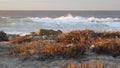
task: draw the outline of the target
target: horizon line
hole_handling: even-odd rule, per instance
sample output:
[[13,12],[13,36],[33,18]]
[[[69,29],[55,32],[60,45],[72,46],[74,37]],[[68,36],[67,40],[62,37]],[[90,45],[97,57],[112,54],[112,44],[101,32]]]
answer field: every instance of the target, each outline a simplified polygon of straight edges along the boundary
[[120,11],[120,10],[0,10],[1,11]]

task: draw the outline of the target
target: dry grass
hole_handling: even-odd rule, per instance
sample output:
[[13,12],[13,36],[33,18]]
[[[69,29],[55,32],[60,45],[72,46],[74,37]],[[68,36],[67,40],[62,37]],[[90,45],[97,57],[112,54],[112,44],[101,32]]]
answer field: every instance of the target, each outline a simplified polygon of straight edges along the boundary
[[[16,46],[13,51],[13,54],[15,55],[19,55],[36,54],[43,54],[54,55],[52,56],[57,55],[69,57],[75,57],[75,56],[84,54],[87,48],[88,50],[91,45],[93,45],[98,46],[99,50],[98,48],[95,52],[101,54],[108,54],[114,56],[120,55],[120,32],[95,32],[91,30],[84,30],[80,31],[80,30],[78,31],[74,31],[66,33],[65,33],[58,35],[57,42],[52,43],[48,42],[44,43],[40,42],[31,42],[32,40],[30,38],[26,37],[19,37],[14,41],[10,42],[14,44],[19,44],[21,45]],[[24,44],[21,44],[22,42]]]
[[62,68],[120,68],[120,66],[108,64],[109,65],[105,65],[104,66],[103,61],[99,60],[98,62],[93,62],[95,61],[91,60],[90,63],[82,63],[78,64],[74,63],[73,62],[69,60]]
[[120,55],[120,38],[115,38],[117,39],[105,39],[97,40],[93,43],[94,45],[99,47],[98,51],[97,49],[96,52],[97,53],[102,54],[100,53],[108,54],[114,56]]
[[63,34],[65,33],[58,35],[57,42],[61,42],[67,44],[72,44],[70,43],[77,44],[81,45],[82,44],[86,46],[90,46],[91,42],[94,41],[94,33],[95,35],[94,31],[90,30],[85,30],[81,31],[74,31],[70,32]]
[[65,33],[58,35],[57,41],[59,42],[63,42],[67,44],[74,43],[74,44],[83,43],[90,44],[96,40],[101,39],[107,39],[120,38],[120,32],[95,32],[91,30],[76,30],[78,31],[73,31],[66,33]]
[[29,42],[31,43],[27,43],[18,45],[15,47],[14,48],[12,52],[14,55],[32,55],[37,54],[51,56],[55,56],[70,57],[76,57],[81,55],[85,52],[85,48],[82,46],[75,45],[73,46],[67,47],[64,43],[60,43],[46,42],[47,43],[39,42]]
[[26,36],[21,36],[19,37],[18,37],[14,40],[9,42],[12,44],[20,44],[30,42],[33,40]]
[[[19,44],[13,48],[12,53],[14,55],[18,56],[33,55],[37,54],[38,55],[42,55],[47,57],[48,58],[52,56],[53,57],[57,57],[57,56],[70,58],[73,57],[77,57],[83,55],[86,50],[92,45],[98,46],[98,48],[95,52],[99,54],[106,54],[114,56],[114,57],[120,55],[120,32],[95,32],[91,30],[84,30],[80,31],[74,31],[66,33],[65,33],[58,35],[57,40],[57,42],[43,42],[33,41],[27,37],[24,37],[18,38],[14,41],[10,43],[17,44]],[[70,62],[72,61],[67,61],[69,62],[62,67],[65,68],[120,68],[120,66],[116,67],[113,65],[109,65],[105,67],[104,66],[102,61],[100,61],[96,63],[90,62],[92,63],[85,63],[77,64]]]
[[120,55],[120,32],[95,32],[91,30],[81,30],[83,31],[77,30],[79,31],[74,31],[66,33],[65,33],[58,35],[57,42],[61,42],[66,44],[70,44],[73,43],[71,44],[83,45],[87,48],[88,48],[92,45],[98,46],[99,49],[95,51],[97,52],[95,53],[109,54],[115,56]]

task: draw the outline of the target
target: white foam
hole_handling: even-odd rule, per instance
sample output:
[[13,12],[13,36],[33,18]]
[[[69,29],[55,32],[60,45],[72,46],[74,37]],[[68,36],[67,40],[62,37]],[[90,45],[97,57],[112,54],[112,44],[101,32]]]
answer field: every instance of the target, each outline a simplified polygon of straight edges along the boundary
[[8,34],[14,34],[18,35],[23,36],[30,34],[31,33],[19,32],[5,32]]
[[44,17],[46,18],[34,17],[18,18],[5,17],[1,17],[0,20],[1,18],[0,22],[5,22],[5,24],[1,23],[3,24],[0,23],[0,30],[7,31],[5,32],[17,33],[18,31],[18,34],[22,34],[26,33],[24,34],[34,31],[36,31],[41,28],[46,29],[53,29],[57,30],[58,29],[63,31],[66,32],[74,30],[83,29],[101,30],[120,30],[120,18],[103,18],[89,17],[73,16],[70,14],[66,15],[68,16],[61,16],[56,18]]

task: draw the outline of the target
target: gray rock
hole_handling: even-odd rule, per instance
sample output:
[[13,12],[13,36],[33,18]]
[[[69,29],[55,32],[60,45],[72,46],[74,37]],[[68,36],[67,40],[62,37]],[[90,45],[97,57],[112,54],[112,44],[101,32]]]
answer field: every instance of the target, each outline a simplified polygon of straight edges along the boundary
[[6,33],[2,31],[0,31],[0,41],[8,41],[8,38]]

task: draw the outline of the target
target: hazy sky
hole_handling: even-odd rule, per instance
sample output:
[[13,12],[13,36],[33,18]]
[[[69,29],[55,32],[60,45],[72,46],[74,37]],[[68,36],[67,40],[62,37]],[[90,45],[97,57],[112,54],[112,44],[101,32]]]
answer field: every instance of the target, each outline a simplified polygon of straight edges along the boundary
[[120,0],[0,0],[0,10],[120,10]]

